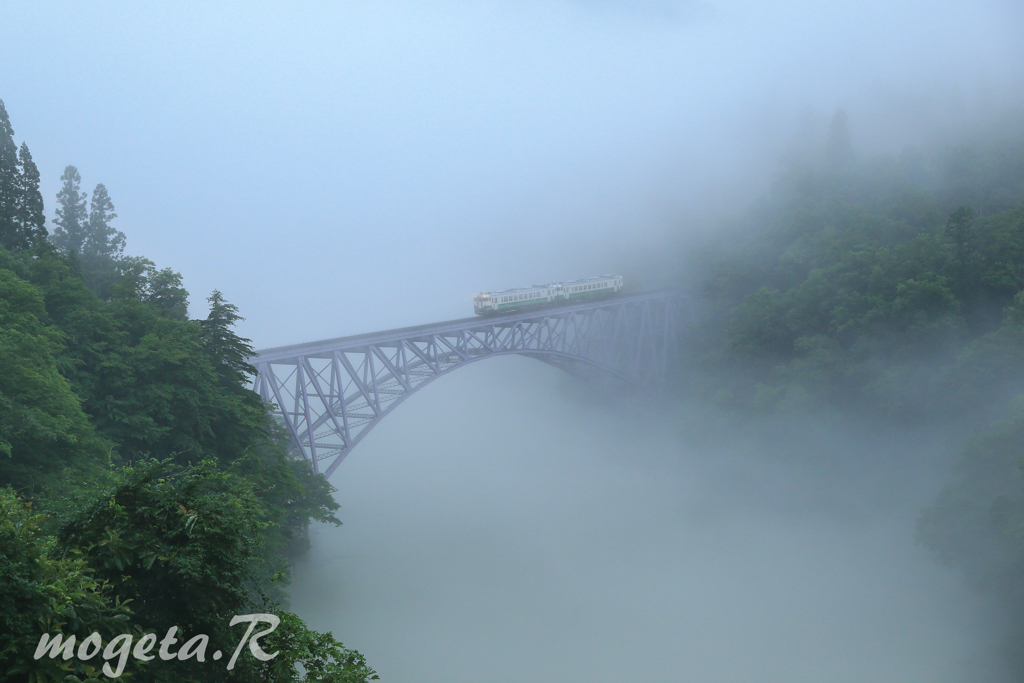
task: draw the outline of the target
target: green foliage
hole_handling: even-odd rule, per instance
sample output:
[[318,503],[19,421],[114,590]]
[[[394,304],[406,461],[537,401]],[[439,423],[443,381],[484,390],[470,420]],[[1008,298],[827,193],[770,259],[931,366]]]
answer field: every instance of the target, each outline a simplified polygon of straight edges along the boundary
[[38,244],[47,237],[43,201],[40,191],[40,174],[27,145],[23,142],[19,151],[19,163],[21,167],[21,173],[19,191],[15,207],[15,219],[17,226],[17,231],[21,237],[21,246],[26,246]]
[[232,329],[236,323],[242,320],[235,306],[226,302],[220,292],[215,290],[208,299],[210,309],[207,318],[201,323],[203,332],[203,343],[209,355],[226,383],[230,385],[240,384],[256,372],[245,360],[255,354],[247,339],[242,339],[233,333]]
[[261,503],[245,483],[219,470],[212,460],[184,468],[166,462],[140,461],[118,472],[110,481],[89,492],[87,502],[65,518],[58,536],[59,551],[81,550],[98,576],[110,582],[115,594],[134,601],[133,611],[138,622],[154,625],[176,625],[186,632],[223,633],[227,626],[220,618],[226,614],[245,613],[250,604],[249,589],[254,575],[254,564],[261,558]]
[[39,190],[39,173],[26,144],[22,143],[20,153],[13,140],[14,132],[2,100],[0,100],[0,246],[10,249],[24,249],[38,243],[46,234],[42,200]]
[[87,194],[80,191],[81,177],[76,167],[69,164],[60,178],[62,185],[57,195],[57,206],[53,221],[56,227],[53,232],[52,239],[55,246],[65,254],[81,254],[86,238],[88,215],[86,207]]
[[173,661],[148,666],[139,676],[146,681],[209,681],[232,680],[301,681],[294,663],[317,665],[332,676],[314,680],[361,681],[373,673],[358,654],[344,649],[329,636],[307,630],[298,618],[278,608],[268,595],[266,541],[275,537],[266,531],[288,517],[274,514],[274,507],[298,493],[297,488],[268,496],[250,469],[236,468],[226,472],[211,460],[184,467],[165,461],[144,460],[112,473],[106,481],[87,491],[79,491],[80,501],[64,516],[53,554],[82,556],[117,597],[131,602],[133,622],[151,628],[160,625],[178,625],[184,639],[200,633],[210,636],[209,650],[232,651],[240,636],[239,629],[228,626],[233,615],[272,612],[282,617],[282,626],[271,644],[281,643],[281,658],[266,665],[250,658],[242,660],[230,675],[222,667],[202,666],[193,661]]
[[58,470],[77,458],[77,465],[83,465],[84,460],[97,459],[102,451],[79,401],[66,378],[61,375],[58,359],[62,351],[61,333],[42,322],[46,317],[42,292],[36,287],[20,279],[11,270],[0,268],[0,484],[21,487],[38,487],[46,473]]
[[[911,182],[913,167],[921,160],[877,160],[855,165],[845,149],[845,122],[834,121],[830,154],[846,160],[827,162],[825,172],[802,168],[780,182],[776,196],[727,233],[711,256],[704,297],[710,306],[705,322],[691,340],[702,349],[703,385],[710,394],[744,410],[771,411],[794,396],[803,396],[807,405],[827,405],[873,411],[903,418],[987,409],[1016,378],[1014,371],[997,378],[980,404],[962,400],[968,387],[977,384],[966,370],[978,361],[978,349],[998,342],[1003,312],[1024,285],[1024,184],[1001,175],[1020,169],[1024,145],[1018,145],[1016,163],[992,151],[966,165],[962,153],[947,153],[945,177],[924,188]],[[972,186],[965,200],[982,191],[980,180],[1008,189],[1000,194],[1002,203],[1014,198],[1019,206],[976,218],[974,209],[962,204],[946,214],[942,203],[958,199],[950,186]],[[998,163],[999,174],[985,163]]]
[[10,248],[22,247],[20,237],[17,233],[15,218],[19,184],[18,169],[17,148],[13,140],[14,133],[5,106],[0,99],[0,245]]
[[229,673],[224,664],[200,663],[193,660],[143,663],[130,659],[127,670],[136,680],[157,683],[235,680],[244,681],[360,683],[377,678],[359,653],[345,648],[330,635],[309,631],[298,617],[281,609],[267,593],[267,563],[274,557],[266,553],[267,528],[275,526],[273,506],[290,497],[286,494],[269,504],[247,473],[221,470],[213,460],[182,467],[167,461],[146,460],[113,470],[91,484],[74,490],[75,500],[66,506],[56,536],[47,535],[43,517],[9,491],[0,492],[0,680],[57,681],[76,673],[80,680],[97,676],[101,663],[30,658],[43,634],[77,635],[78,640],[95,631],[101,634],[105,646],[117,634],[163,633],[171,626],[178,626],[178,647],[191,635],[209,635],[209,651],[232,652],[242,633],[229,625],[234,614],[275,613],[282,619],[280,627],[263,642],[280,655],[266,664],[244,655]]
[[[363,656],[357,652],[346,648],[329,633],[320,633],[310,630],[294,615],[284,612],[278,612],[281,622],[278,630],[268,636],[266,640],[269,651],[279,651],[278,657],[257,668],[255,680],[278,682],[294,681],[298,683],[362,683],[379,679],[373,669],[368,666]],[[293,677],[297,664],[306,672],[300,678]]]
[[[690,340],[701,350],[691,361],[698,388],[720,403],[748,413],[793,412],[802,418],[823,408],[861,413],[871,419],[957,427],[984,433],[961,451],[952,480],[920,517],[916,537],[944,563],[961,569],[972,585],[993,595],[1004,608],[1013,627],[1008,651],[1018,672],[1024,672],[1024,481],[1024,281],[1024,136],[952,147],[930,155],[910,150],[899,158],[854,162],[843,118],[834,120],[822,168],[797,167],[779,181],[775,193],[700,255],[711,264],[705,282],[706,316]],[[1015,416],[988,428],[993,417]]]
[[46,659],[33,660],[31,655],[43,634],[62,633],[66,637],[73,635],[79,640],[89,633],[98,632],[107,637],[128,631],[130,611],[126,602],[115,596],[108,582],[98,579],[80,552],[69,552],[60,560],[51,556],[54,539],[43,532],[43,516],[33,513],[31,504],[25,503],[9,490],[0,489],[0,681],[28,680],[33,683],[64,680],[69,675],[87,676],[88,672],[81,662]]
[[257,394],[249,390],[251,346],[233,331],[240,312],[217,291],[209,298],[210,314],[199,320],[188,318],[188,297],[179,274],[140,257],[123,256],[124,236],[110,226],[115,210],[103,184],[96,187],[88,216],[77,170],[70,165],[62,176],[53,241],[46,241],[38,172],[25,145],[18,157],[6,112],[0,101],[0,487],[16,487],[19,494],[0,488],[0,681],[96,681],[101,674],[96,663],[30,658],[42,633],[101,634],[105,643],[120,633],[164,632],[173,625],[186,634],[204,633],[230,651],[241,634],[227,625],[236,613],[274,612],[283,622],[271,641],[292,649],[267,665],[249,657],[234,670],[188,662],[130,664],[127,675],[156,683],[234,680],[359,682],[377,678],[358,653],[346,649],[329,634],[314,633],[284,609],[288,553],[301,551],[310,519],[337,524],[332,488],[303,461],[289,456],[285,436]]
[[83,276],[89,287],[105,298],[109,297],[111,288],[117,277],[117,263],[122,257],[126,239],[124,234],[110,226],[110,222],[117,217],[113,204],[104,185],[99,183],[95,188],[91,197],[88,221],[84,229],[84,236],[81,247],[80,258]]

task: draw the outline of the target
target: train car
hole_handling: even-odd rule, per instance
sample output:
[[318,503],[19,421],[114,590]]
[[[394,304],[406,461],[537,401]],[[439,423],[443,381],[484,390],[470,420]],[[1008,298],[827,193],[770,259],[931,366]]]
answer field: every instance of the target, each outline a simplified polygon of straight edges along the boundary
[[599,277],[561,283],[554,283],[500,291],[477,293],[473,298],[475,315],[490,315],[515,312],[607,296],[618,293],[622,287],[622,277],[617,275],[606,275]]
[[598,298],[619,292],[622,287],[622,276],[607,275],[595,278],[591,278],[564,283],[560,283],[564,292],[564,297],[567,301]]

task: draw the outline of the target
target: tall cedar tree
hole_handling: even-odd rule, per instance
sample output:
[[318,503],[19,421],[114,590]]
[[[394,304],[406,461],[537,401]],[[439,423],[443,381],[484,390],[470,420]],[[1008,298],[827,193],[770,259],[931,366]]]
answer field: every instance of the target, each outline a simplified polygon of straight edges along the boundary
[[52,239],[55,246],[66,254],[81,254],[85,240],[88,221],[86,205],[87,193],[80,192],[81,178],[76,166],[68,165],[61,177],[62,186],[57,195],[57,205],[53,222],[56,226]]
[[21,169],[19,195],[16,206],[16,219],[21,235],[28,241],[34,244],[39,242],[46,238],[47,232],[45,225],[44,204],[40,189],[40,174],[27,146],[23,141],[20,149],[19,158]]
[[101,183],[96,186],[92,195],[87,227],[83,244],[83,255],[94,259],[110,261],[117,260],[123,252],[126,239],[123,233],[111,227],[109,222],[118,216],[114,211],[114,206],[108,194],[106,187]]
[[18,167],[17,148],[13,139],[14,132],[4,105],[0,99],[0,244],[10,249],[18,248],[23,246],[16,219],[16,213],[21,182]]

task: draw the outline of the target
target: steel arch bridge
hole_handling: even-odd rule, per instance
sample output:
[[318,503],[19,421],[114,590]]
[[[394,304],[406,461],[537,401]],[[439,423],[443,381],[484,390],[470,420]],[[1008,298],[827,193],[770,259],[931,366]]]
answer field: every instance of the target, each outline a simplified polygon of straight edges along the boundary
[[534,358],[582,378],[602,378],[614,385],[657,389],[667,381],[667,372],[677,354],[683,304],[689,300],[674,289],[652,292],[620,295],[603,300],[492,317],[477,317],[263,350],[248,361],[257,369],[252,388],[273,408],[271,413],[284,423],[302,456],[311,462],[314,470],[329,478],[352,449],[402,401],[437,378],[473,362],[500,355],[516,354]]

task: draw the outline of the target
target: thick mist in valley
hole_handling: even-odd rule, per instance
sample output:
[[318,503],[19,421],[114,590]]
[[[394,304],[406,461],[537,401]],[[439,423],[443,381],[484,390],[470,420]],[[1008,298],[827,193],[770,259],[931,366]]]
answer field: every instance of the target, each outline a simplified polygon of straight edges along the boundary
[[[371,658],[384,680],[400,682],[551,681],[837,681],[1006,681],[993,649],[999,620],[986,602],[965,591],[957,572],[940,567],[912,539],[916,515],[948,475],[949,457],[906,463],[905,450],[943,452],[941,438],[908,430],[872,434],[856,425],[784,424],[727,436],[712,426],[714,415],[680,419],[672,407],[644,401],[594,406],[554,369],[527,359],[503,358],[472,365],[423,389],[360,445],[338,472],[341,527],[317,526],[311,530],[312,549],[296,561],[292,605],[317,628],[328,629]],[[496,420],[530,426],[493,434]]]

